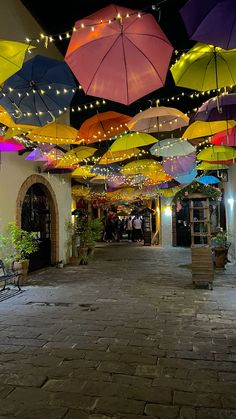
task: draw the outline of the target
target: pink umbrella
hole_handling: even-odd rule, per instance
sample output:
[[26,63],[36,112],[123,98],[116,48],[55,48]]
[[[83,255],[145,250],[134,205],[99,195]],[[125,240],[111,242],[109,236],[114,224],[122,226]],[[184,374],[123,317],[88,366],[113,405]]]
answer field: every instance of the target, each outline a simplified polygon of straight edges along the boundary
[[234,146],[235,148],[236,144],[236,129],[235,127],[226,131],[222,131],[216,134],[211,138],[210,142],[215,145]]
[[177,175],[190,173],[195,168],[196,156],[196,151],[185,156],[180,156],[175,158],[167,159],[163,159],[163,168],[166,173],[171,175],[175,177]]
[[0,152],[16,152],[21,150],[25,148],[25,147],[18,142],[14,139],[13,138],[6,140],[1,136],[0,137]]
[[75,28],[66,55],[65,60],[82,86],[86,94],[104,98],[128,105],[145,95],[163,86],[165,82],[167,72],[173,48],[169,41],[154,18],[151,14],[141,14],[130,9],[112,4],[75,23]]

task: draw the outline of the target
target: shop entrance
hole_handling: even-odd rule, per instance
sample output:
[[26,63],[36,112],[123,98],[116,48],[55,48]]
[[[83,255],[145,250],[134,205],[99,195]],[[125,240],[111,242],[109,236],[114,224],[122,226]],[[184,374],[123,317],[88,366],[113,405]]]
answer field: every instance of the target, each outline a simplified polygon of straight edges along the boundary
[[27,231],[31,232],[32,231],[37,233],[38,240],[40,241],[39,246],[39,250],[31,255],[29,263],[29,271],[31,271],[45,267],[51,265],[51,214],[50,209],[49,200],[44,191],[41,185],[36,183],[29,188],[26,194],[22,205],[21,224],[22,228]]

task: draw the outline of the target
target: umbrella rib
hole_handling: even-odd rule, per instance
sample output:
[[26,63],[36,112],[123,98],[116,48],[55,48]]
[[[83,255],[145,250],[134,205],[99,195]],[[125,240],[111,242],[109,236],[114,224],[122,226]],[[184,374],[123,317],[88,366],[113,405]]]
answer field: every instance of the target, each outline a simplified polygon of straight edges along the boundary
[[236,22],[236,14],[235,17],[233,21],[229,36],[228,42],[227,43],[227,47],[229,47],[229,45],[230,41],[234,26],[235,26]]
[[[176,84],[180,82],[183,78],[183,77],[187,71],[188,71],[191,66],[195,65],[196,62],[202,59],[202,55],[205,55],[203,54],[191,63],[188,66],[181,74],[181,76],[178,80]],[[214,57],[214,54],[212,53],[213,55],[210,59],[205,69],[204,78],[203,76],[203,81],[204,81],[207,69],[211,61]],[[191,54],[188,55],[191,56]],[[202,85],[203,87],[203,82]],[[197,90],[199,90],[198,88]]]
[[129,40],[128,36],[130,35],[141,36],[145,36],[155,38],[159,40],[160,40],[168,45],[168,46],[173,48],[169,41],[164,39],[161,37],[153,34],[139,33],[135,33],[129,32],[129,34],[128,32],[126,36]]
[[129,40],[130,43],[144,56],[154,69],[158,76],[162,84],[164,85],[164,82],[161,77],[159,73],[159,72],[154,65],[142,50],[140,50],[140,48],[135,45],[128,37],[127,40]]
[[115,40],[106,53],[101,60],[97,67],[97,68],[94,73],[93,77],[92,77],[90,82],[86,90],[86,94],[88,92],[93,81],[103,61],[104,61],[106,57],[113,47],[118,40],[119,39],[120,35],[118,35]]
[[125,70],[126,86],[126,95],[127,101],[129,104],[129,96],[128,83],[128,79],[127,64],[125,51],[124,42],[124,38],[122,35],[122,46],[123,52],[124,62]]

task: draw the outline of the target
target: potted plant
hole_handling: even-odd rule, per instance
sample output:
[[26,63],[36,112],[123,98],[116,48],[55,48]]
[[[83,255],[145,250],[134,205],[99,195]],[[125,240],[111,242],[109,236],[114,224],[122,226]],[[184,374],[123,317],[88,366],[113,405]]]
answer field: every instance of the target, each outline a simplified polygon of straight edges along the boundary
[[8,231],[4,233],[0,233],[0,258],[3,262],[7,271],[11,269],[16,256],[15,248],[12,242]]
[[21,272],[22,277],[23,282],[27,276],[29,263],[29,256],[38,250],[39,243],[36,237],[35,232],[29,232],[22,229],[13,222],[10,222],[7,227],[7,234],[14,250],[14,261],[13,269]]
[[218,233],[212,234],[212,249],[214,253],[214,261],[215,267],[220,268],[224,268],[228,260],[227,256],[228,254],[228,250],[230,246],[230,244],[228,240],[228,235],[226,231],[221,230]]
[[80,263],[82,264],[85,259],[88,264],[88,260],[87,256],[91,257],[94,253],[95,242],[101,238],[103,227],[101,220],[95,219],[82,218],[77,220],[77,230],[79,235],[80,241],[80,245],[78,249],[78,255],[80,259]]

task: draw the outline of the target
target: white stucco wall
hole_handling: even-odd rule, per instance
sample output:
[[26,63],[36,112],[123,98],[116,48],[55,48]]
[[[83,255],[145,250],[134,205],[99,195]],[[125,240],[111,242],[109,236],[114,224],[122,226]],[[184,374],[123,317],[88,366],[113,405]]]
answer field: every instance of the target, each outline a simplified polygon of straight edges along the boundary
[[230,236],[229,240],[231,243],[229,250],[230,259],[236,259],[236,165],[231,165],[228,171],[228,182],[224,182],[225,198],[226,220],[227,226],[227,230]]
[[[15,221],[16,217],[16,200],[21,186],[30,175],[38,173],[37,167],[40,166],[39,162],[24,161],[24,156],[19,156],[15,153],[2,153],[1,157],[0,174],[0,231],[3,231],[9,221]],[[56,197],[59,213],[59,260],[63,260],[66,261],[66,247],[67,235],[65,227],[65,222],[70,218],[71,210],[71,189],[69,177],[62,175],[51,175],[40,173],[41,176],[45,177],[52,187]]]

